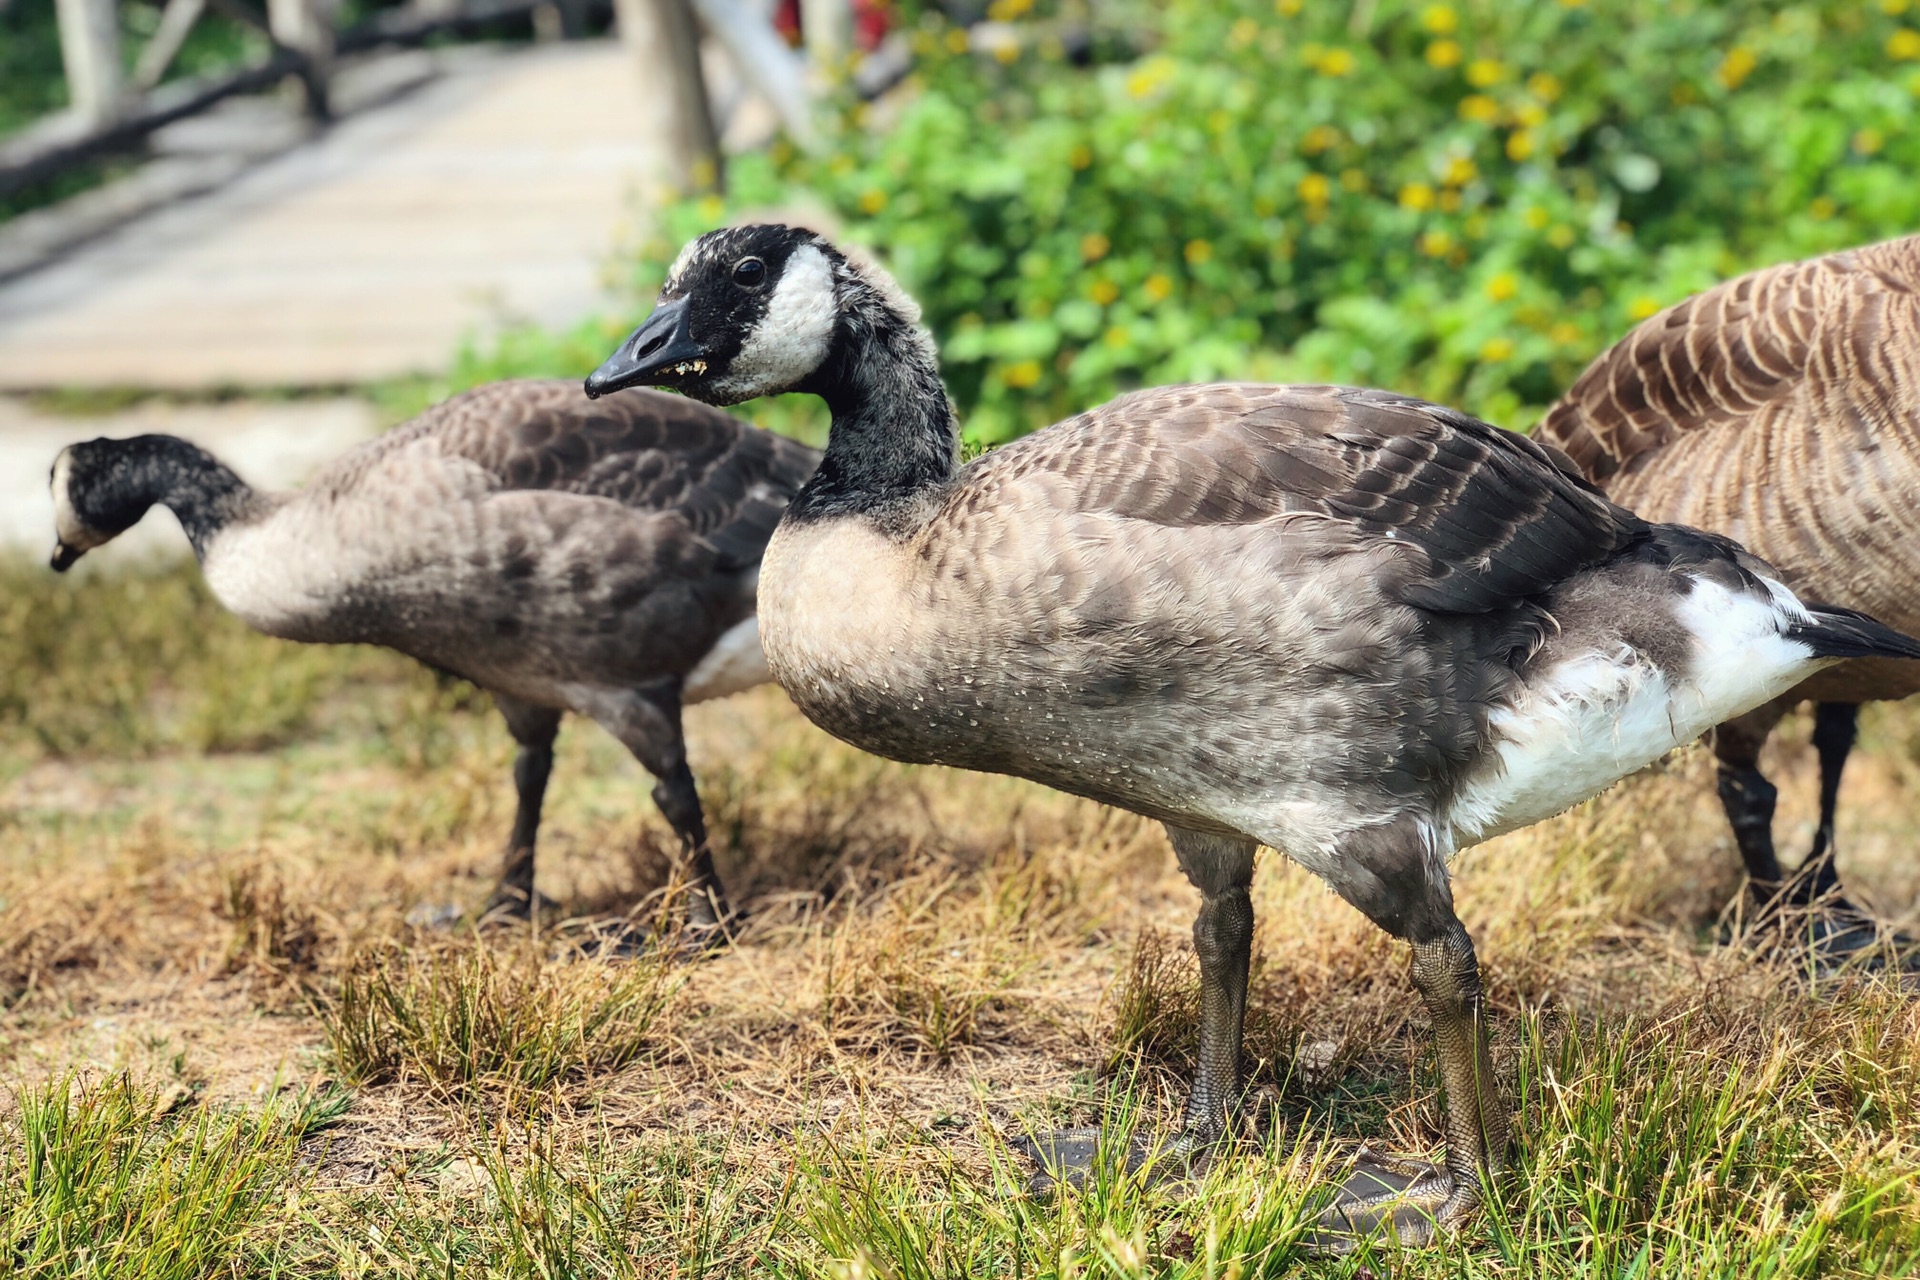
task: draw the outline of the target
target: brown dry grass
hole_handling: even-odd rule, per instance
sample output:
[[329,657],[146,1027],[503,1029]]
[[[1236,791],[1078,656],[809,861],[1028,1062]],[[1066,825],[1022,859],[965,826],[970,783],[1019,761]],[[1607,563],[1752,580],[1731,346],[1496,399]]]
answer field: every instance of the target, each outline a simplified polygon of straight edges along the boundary
[[[284,1097],[329,1110],[304,1139],[282,1203],[245,1230],[230,1267],[293,1274],[445,1273],[450,1259],[520,1258],[558,1274],[727,1274],[759,1260],[804,1271],[859,1253],[871,1274],[906,1274],[888,1243],[914,1222],[991,1241],[928,1274],[969,1271],[1024,1238],[1124,1261],[1140,1232],[1139,1270],[1173,1266],[1218,1224],[1131,1217],[1000,1221],[980,1190],[1012,1176],[996,1133],[1098,1118],[1117,1093],[1150,1117],[1174,1115],[1193,1047],[1192,897],[1154,825],[1009,780],[881,763],[825,738],[770,689],[691,711],[689,728],[723,873],[754,916],[731,951],[691,968],[583,957],[577,942],[593,919],[658,909],[670,835],[645,800],[647,781],[616,746],[587,725],[563,734],[541,854],[541,886],[583,917],[505,934],[415,928],[416,908],[484,899],[510,815],[509,743],[489,711],[425,676],[352,657],[364,685],[341,680],[271,750],[207,755],[166,745],[61,757],[18,734],[0,761],[0,1076],[20,1099],[65,1079],[127,1078],[219,1109]],[[1777,1205],[1727,1171],[1681,1190],[1766,1244],[1862,1179],[1891,1185],[1844,1251],[1813,1254],[1819,1266],[1892,1256],[1860,1241],[1920,1241],[1914,1172],[1920,1025],[1902,993],[1869,982],[1818,991],[1715,941],[1739,879],[1703,752],[1694,749],[1563,818],[1466,854],[1457,866],[1459,902],[1489,974],[1502,1065],[1518,1088],[1536,1186],[1565,1189],[1565,1169],[1632,1162],[1595,1136],[1646,1131],[1710,1168],[1728,1139],[1699,1125],[1766,1127],[1767,1098],[1822,1117],[1822,1151],[1767,1137],[1778,1166]],[[1438,1140],[1424,1027],[1398,948],[1284,859],[1263,854],[1250,1048],[1265,1127],[1314,1144],[1278,1147],[1268,1184],[1323,1137],[1427,1150]],[[1920,722],[1901,708],[1876,708],[1848,784],[1840,849],[1853,884],[1908,925],[1920,887],[1909,804]],[[1802,728],[1773,748],[1784,848],[1804,847],[1811,829],[1813,772]],[[1504,1273],[1470,1238],[1444,1267]],[[291,650],[259,641],[246,660],[270,666]],[[1721,1113],[1677,1106],[1728,1088]],[[1598,1203],[1565,1210],[1567,1222],[1602,1222]]]

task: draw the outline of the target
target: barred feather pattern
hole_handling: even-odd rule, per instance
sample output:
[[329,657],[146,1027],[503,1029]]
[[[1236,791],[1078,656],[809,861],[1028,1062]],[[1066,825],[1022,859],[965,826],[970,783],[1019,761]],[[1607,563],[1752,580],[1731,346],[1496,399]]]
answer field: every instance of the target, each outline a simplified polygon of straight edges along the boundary
[[[1648,520],[1689,524],[1732,537],[1775,565],[1800,597],[1855,608],[1907,632],[1920,631],[1920,235],[1754,272],[1692,297],[1648,319],[1596,360],[1545,417],[1535,438],[1565,450],[1584,474]],[[1920,692],[1920,664],[1880,660],[1850,663],[1815,676],[1794,695],[1849,702]]]

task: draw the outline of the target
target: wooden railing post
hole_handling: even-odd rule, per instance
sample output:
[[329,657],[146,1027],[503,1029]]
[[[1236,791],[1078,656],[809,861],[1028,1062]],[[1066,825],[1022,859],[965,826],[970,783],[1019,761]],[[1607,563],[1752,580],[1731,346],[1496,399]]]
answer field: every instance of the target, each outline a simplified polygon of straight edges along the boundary
[[852,40],[852,0],[800,0],[801,25],[808,56],[817,74],[831,80],[843,75]]
[[308,115],[325,120],[330,114],[327,89],[334,53],[334,34],[331,22],[333,6],[331,0],[267,0],[269,27],[275,41],[304,55],[307,62],[301,73]]
[[685,191],[720,190],[724,185],[723,159],[699,51],[699,32],[689,0],[614,0],[618,27],[645,87],[666,79],[666,91],[653,108],[661,112],[660,131],[668,138],[674,181]]
[[118,114],[126,101],[115,0],[56,0],[57,19],[64,70],[72,110],[92,123],[105,123]]

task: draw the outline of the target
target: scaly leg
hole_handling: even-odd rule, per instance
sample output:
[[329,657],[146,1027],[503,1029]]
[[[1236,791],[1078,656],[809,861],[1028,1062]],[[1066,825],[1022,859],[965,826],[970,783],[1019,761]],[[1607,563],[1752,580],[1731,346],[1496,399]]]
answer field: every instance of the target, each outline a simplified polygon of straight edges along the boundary
[[[1165,1151],[1167,1171],[1200,1165],[1232,1127],[1241,1099],[1241,1053],[1254,921],[1249,894],[1256,844],[1250,838],[1199,833],[1170,825],[1166,827],[1183,871],[1204,897],[1194,925],[1194,941],[1201,972],[1199,1059],[1185,1111],[1184,1126]],[[1038,1139],[1019,1138],[1012,1144],[1039,1167],[1028,1188],[1039,1193],[1059,1183],[1082,1185],[1096,1161],[1098,1128],[1064,1130]],[[1125,1156],[1128,1167],[1136,1167],[1153,1153],[1152,1143],[1142,1134],[1130,1139]]]
[[553,761],[553,745],[563,713],[557,709],[537,706],[497,693],[493,697],[518,745],[513,773],[517,796],[517,806],[512,830],[504,857],[501,881],[482,910],[483,916],[525,919],[545,903],[534,891],[535,849],[545,793]]
[[1398,820],[1354,833],[1341,846],[1330,877],[1336,889],[1382,927],[1413,944],[1412,977],[1432,1017],[1445,1112],[1446,1151],[1444,1164],[1363,1153],[1319,1220],[1307,1247],[1332,1254],[1349,1251],[1369,1236],[1390,1234],[1404,1244],[1418,1245],[1467,1219],[1480,1204],[1482,1188],[1504,1169],[1509,1135],[1508,1116],[1493,1079],[1481,982],[1471,938],[1455,914],[1444,864],[1419,823],[1405,815]]

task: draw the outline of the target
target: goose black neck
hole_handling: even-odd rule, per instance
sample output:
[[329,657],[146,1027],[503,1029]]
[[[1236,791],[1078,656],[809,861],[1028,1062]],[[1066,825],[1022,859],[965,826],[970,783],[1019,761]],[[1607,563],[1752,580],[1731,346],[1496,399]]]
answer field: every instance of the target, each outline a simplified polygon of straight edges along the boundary
[[927,336],[879,302],[843,318],[829,359],[803,388],[824,398],[832,414],[828,446],[818,470],[789,507],[792,517],[801,521],[864,512],[886,523],[888,516],[909,510],[915,499],[950,482],[957,464],[958,427]]
[[100,479],[96,501],[130,515],[129,526],[155,503],[166,506],[177,517],[197,556],[203,558],[214,535],[245,511],[254,493],[233,471],[209,453],[185,440],[165,435],[148,435],[121,441],[112,467]]

